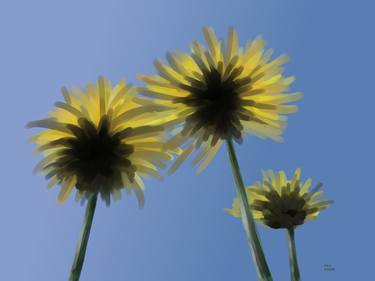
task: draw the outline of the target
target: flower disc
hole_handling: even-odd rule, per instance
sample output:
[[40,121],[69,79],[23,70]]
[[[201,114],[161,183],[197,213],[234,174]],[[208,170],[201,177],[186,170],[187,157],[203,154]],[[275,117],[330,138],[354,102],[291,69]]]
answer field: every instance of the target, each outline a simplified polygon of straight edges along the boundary
[[77,199],[86,198],[94,193],[100,193],[103,199],[109,204],[111,195],[116,199],[120,197],[120,189],[124,188],[128,191],[135,191],[141,206],[143,202],[143,183],[141,176],[146,177],[150,175],[160,179],[161,175],[158,170],[165,167],[165,162],[172,159],[172,153],[178,150],[165,150],[163,146],[165,135],[165,127],[161,124],[165,122],[164,107],[154,104],[150,101],[136,97],[137,88],[127,86],[123,80],[113,88],[109,82],[103,78],[99,78],[96,85],[88,84],[86,91],[74,88],[71,92],[63,88],[64,102],[56,102],[54,111],[49,114],[52,117],[28,123],[28,127],[39,127],[47,129],[36,135],[31,139],[38,144],[37,151],[43,152],[44,157],[35,169],[45,174],[47,179],[50,179],[49,188],[60,183],[59,201],[64,202],[75,186],[77,190]]
[[[269,227],[277,229],[282,228],[290,229],[303,224],[308,220],[314,219],[319,215],[321,211],[332,204],[332,200],[318,200],[323,193],[320,189],[323,185],[318,183],[310,192],[309,189],[312,183],[311,179],[306,180],[303,184],[301,181],[301,170],[297,168],[292,179],[288,180],[284,171],[280,171],[275,174],[271,171],[264,172],[263,182],[258,182],[246,189],[247,196],[251,206],[254,217]],[[228,213],[236,217],[240,217],[240,201],[237,197],[233,202],[232,209],[226,209]]]
[[226,46],[216,38],[214,31],[210,28],[204,28],[204,35],[208,45],[208,49],[197,42],[193,42],[190,54],[176,52],[167,54],[168,64],[158,61],[154,62],[159,74],[151,76],[141,75],[140,79],[145,82],[145,87],[141,90],[144,95],[154,98],[157,103],[166,106],[170,115],[177,127],[172,132],[174,136],[167,142],[167,147],[184,146],[184,151],[170,169],[171,173],[196,149],[202,148],[193,162],[200,165],[200,169],[205,168],[219,148],[222,142],[228,139],[233,139],[241,143],[244,134],[249,133],[264,138],[270,138],[279,142],[285,126],[285,114],[296,112],[297,106],[288,104],[301,98],[301,93],[287,93],[288,89],[294,78],[284,76],[282,66],[287,60],[287,56],[281,56],[271,61],[272,50],[264,51],[265,41],[259,37],[248,44],[244,50],[238,47],[237,34],[233,28],[229,30]]

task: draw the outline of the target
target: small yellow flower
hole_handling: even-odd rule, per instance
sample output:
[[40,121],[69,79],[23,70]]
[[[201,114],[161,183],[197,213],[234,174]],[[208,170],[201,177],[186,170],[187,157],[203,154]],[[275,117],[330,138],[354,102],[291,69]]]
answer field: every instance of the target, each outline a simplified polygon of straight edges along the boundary
[[[264,172],[263,182],[258,182],[253,185],[248,187],[246,191],[253,213],[255,219],[270,227],[275,229],[282,228],[290,229],[302,224],[309,220],[315,219],[320,213],[324,209],[331,205],[333,201],[329,200],[319,200],[323,193],[320,189],[322,185],[321,183],[317,185],[309,192],[312,181],[309,177],[303,184],[301,181],[301,169],[296,169],[292,179],[288,180],[284,171],[280,171],[275,174],[271,171]],[[228,213],[236,217],[240,217],[240,202],[238,197],[233,202],[232,209],[225,209]]]
[[146,83],[142,91],[144,95],[154,98],[160,104],[169,107],[170,120],[175,122],[177,126],[173,132],[174,136],[168,141],[167,147],[173,147],[184,146],[184,151],[171,168],[171,173],[196,149],[202,148],[192,163],[200,164],[200,170],[205,168],[226,139],[232,138],[241,143],[244,134],[249,133],[264,138],[270,138],[277,141],[282,140],[281,135],[285,126],[286,118],[284,114],[295,112],[298,107],[288,104],[301,98],[301,93],[286,93],[295,77],[284,77],[282,65],[287,61],[287,56],[283,55],[275,59],[271,59],[272,50],[265,50],[265,41],[260,37],[248,43],[243,50],[238,46],[237,33],[233,28],[229,30],[226,46],[217,39],[213,29],[207,27],[203,30],[208,49],[197,42],[193,42],[190,54],[176,52],[167,54],[168,64],[158,61],[154,62],[159,74],[150,76],[142,75],[138,77]]
[[70,92],[65,87],[62,90],[65,101],[56,103],[53,111],[49,113],[50,117],[29,123],[27,127],[38,127],[47,129],[30,138],[37,144],[36,152],[43,152],[43,158],[34,169],[43,173],[50,181],[47,187],[51,188],[57,184],[62,186],[57,200],[64,203],[75,186],[77,190],[76,196],[77,200],[88,198],[91,194],[99,193],[104,201],[109,205],[111,196],[115,199],[121,198],[121,189],[125,188],[127,192],[134,191],[142,207],[144,199],[143,194],[144,185],[141,177],[152,176],[160,179],[161,175],[158,170],[165,167],[166,162],[173,158],[171,152],[163,149],[163,144],[165,136],[165,128],[159,124],[165,122],[163,116],[160,112],[163,108],[137,96],[137,88],[129,86],[122,80],[114,88],[105,78],[99,78],[95,85],[89,83],[84,91],[74,87]]

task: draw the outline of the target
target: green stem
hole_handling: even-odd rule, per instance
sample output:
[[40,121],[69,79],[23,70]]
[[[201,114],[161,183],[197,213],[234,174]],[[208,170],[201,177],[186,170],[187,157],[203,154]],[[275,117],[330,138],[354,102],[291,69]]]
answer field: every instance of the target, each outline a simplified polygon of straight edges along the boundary
[[300,274],[297,259],[296,249],[295,242],[294,228],[291,228],[287,230],[288,234],[288,241],[289,255],[289,259],[291,275],[291,281],[300,281]]
[[246,234],[253,259],[254,260],[257,273],[259,280],[264,281],[271,281],[273,280],[269,269],[267,263],[256,228],[255,222],[249,204],[245,188],[241,174],[233,143],[231,139],[227,139],[228,152],[232,169],[234,179],[236,184],[237,192],[241,202],[240,207],[241,215],[243,224]]
[[91,228],[94,215],[97,201],[97,194],[93,194],[88,200],[84,219],[81,232],[76,251],[69,279],[69,281],[77,281],[79,280],[82,268],[84,262],[87,245],[89,239],[90,233]]

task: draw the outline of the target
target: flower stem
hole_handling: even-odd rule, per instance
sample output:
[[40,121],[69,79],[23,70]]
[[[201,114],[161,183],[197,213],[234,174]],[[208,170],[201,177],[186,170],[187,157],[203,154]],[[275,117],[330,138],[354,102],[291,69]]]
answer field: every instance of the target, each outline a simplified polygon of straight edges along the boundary
[[291,281],[300,281],[300,274],[297,259],[296,249],[295,242],[294,228],[290,228],[287,230],[288,234],[288,241],[289,255],[289,259],[291,275]]
[[94,215],[97,201],[97,194],[93,194],[88,200],[84,219],[81,232],[76,251],[75,256],[71,270],[69,281],[79,281],[82,268],[84,262],[87,245],[89,239],[90,233],[91,228]]
[[233,176],[236,184],[237,192],[241,202],[240,207],[241,215],[243,224],[246,234],[253,259],[254,260],[257,273],[259,280],[264,281],[271,281],[273,280],[269,269],[267,263],[256,228],[255,222],[249,204],[245,188],[241,174],[232,139],[227,139],[228,152],[232,169]]

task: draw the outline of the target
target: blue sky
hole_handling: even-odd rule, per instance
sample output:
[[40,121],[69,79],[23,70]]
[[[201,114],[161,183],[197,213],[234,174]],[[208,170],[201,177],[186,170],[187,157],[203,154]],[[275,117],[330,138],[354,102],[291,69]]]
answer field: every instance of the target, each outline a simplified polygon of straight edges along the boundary
[[[135,83],[137,73],[153,73],[152,61],[156,58],[163,58],[168,50],[187,50],[192,39],[202,40],[201,27],[208,25],[214,27],[220,37],[224,37],[228,27],[233,26],[238,30],[241,44],[261,33],[277,54],[287,53],[292,59],[286,66],[286,73],[298,77],[292,88],[304,93],[299,112],[290,116],[284,144],[249,137],[237,151],[246,184],[259,180],[261,169],[285,169],[290,175],[297,166],[302,168],[303,174],[325,184],[326,197],[336,202],[316,220],[297,229],[296,236],[302,277],[304,281],[367,280],[372,274],[374,244],[373,199],[375,195],[373,176],[375,138],[373,120],[374,105],[373,74],[375,40],[373,34],[375,4],[370,1],[300,1],[292,0],[182,1],[178,0],[132,1],[18,1],[2,1],[0,11],[0,73],[2,101],[1,117],[4,121],[0,148],[2,157],[2,193],[0,207],[0,280],[57,281],[67,279],[85,209],[71,199],[63,206],[56,203],[58,188],[48,192],[44,178],[31,173],[39,157],[32,154],[33,146],[25,142],[33,132],[25,128],[25,123],[45,116],[55,101],[62,100],[60,86],[80,87],[102,75],[114,82],[123,79]],[[139,211],[135,196],[127,196],[107,208],[103,202],[99,202],[81,280],[99,281],[108,280],[164,281],[221,280],[257,280],[240,220],[228,216],[223,209],[230,206],[235,192],[224,146],[208,169],[198,176],[189,162],[162,183],[150,180],[146,182],[146,207]],[[289,280],[286,233],[259,226],[259,230],[269,263],[276,280]],[[331,264],[335,271],[324,271],[324,264]]]

